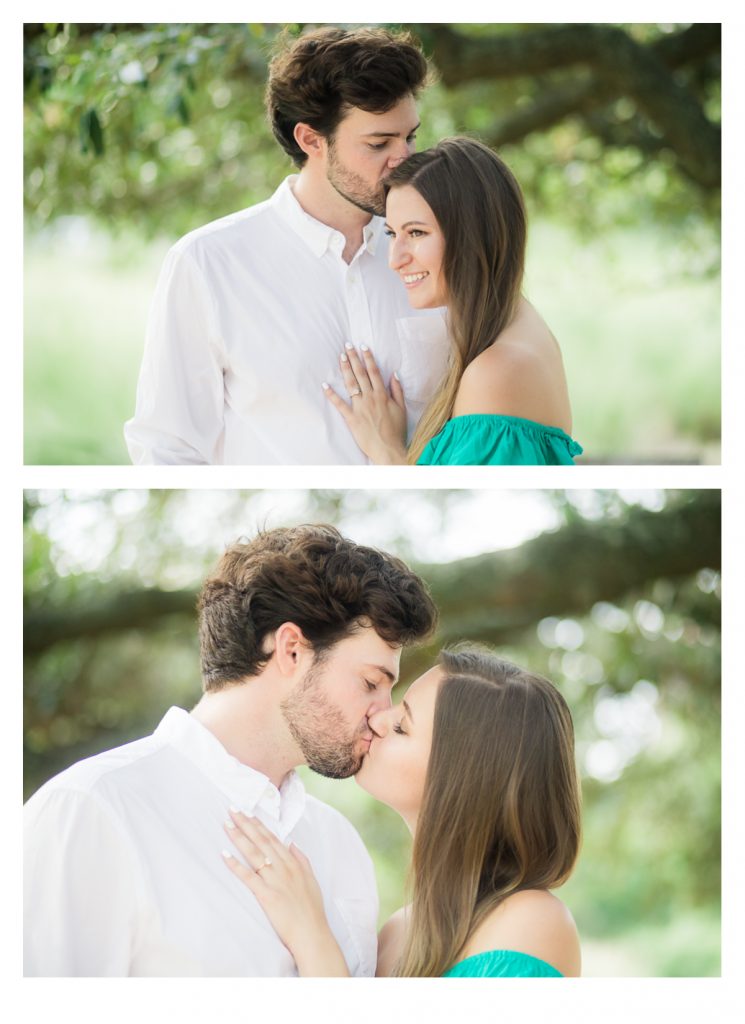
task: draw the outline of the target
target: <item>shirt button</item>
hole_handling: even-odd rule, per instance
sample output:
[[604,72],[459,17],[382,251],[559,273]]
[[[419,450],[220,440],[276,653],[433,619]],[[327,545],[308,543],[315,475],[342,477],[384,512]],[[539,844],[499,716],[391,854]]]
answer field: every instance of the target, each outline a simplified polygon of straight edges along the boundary
[[351,273],[350,275],[349,273],[349,279],[350,283],[354,284],[357,283],[358,278],[356,274],[355,273]]

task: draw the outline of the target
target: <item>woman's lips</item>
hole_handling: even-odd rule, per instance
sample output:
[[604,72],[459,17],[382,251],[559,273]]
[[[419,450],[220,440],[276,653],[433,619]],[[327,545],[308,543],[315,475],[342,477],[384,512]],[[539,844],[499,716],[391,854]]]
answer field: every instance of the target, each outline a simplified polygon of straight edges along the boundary
[[419,284],[429,276],[429,272],[419,272],[412,274],[401,274],[402,281],[407,289],[415,288]]

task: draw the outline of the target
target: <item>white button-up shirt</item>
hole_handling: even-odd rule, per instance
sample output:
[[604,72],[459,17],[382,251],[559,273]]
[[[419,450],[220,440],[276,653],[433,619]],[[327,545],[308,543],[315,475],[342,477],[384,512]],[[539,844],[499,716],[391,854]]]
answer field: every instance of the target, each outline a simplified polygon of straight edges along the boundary
[[376,964],[377,894],[371,860],[356,831],[341,814],[307,794],[297,774],[291,773],[278,791],[265,776],[234,759],[211,733],[183,709],[171,708],[153,735],[77,763],[41,787],[25,806],[24,935],[24,974],[30,976],[296,976],[293,958],[279,939],[254,896],[227,868],[220,851],[231,845],[223,829],[230,805],[256,816],[285,843],[292,841],[309,857],[323,894],[327,917],[352,975],[373,976]]
[[341,417],[322,392],[324,380],[346,399],[347,393],[338,366],[346,342],[369,346],[387,383],[396,370],[404,387],[410,432],[443,377],[449,352],[443,311],[412,311],[400,279],[387,265],[387,246],[381,218],[374,218],[364,229],[362,246],[348,265],[342,257],[345,235],[307,215],[294,196],[290,176],[269,200],[191,232],[168,251],[151,310],[134,418],[124,426],[131,459],[135,464],[350,464],[367,462]]

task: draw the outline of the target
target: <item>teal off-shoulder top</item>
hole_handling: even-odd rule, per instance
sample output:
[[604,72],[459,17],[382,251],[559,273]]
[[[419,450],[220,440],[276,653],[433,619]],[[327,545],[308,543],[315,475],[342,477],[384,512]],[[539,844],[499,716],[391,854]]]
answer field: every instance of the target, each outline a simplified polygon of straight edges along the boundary
[[545,961],[524,953],[511,950],[492,950],[470,956],[457,963],[445,973],[442,977],[563,977],[562,973]]
[[417,465],[564,465],[573,464],[574,457],[582,453],[583,448],[560,428],[544,425],[531,420],[507,415],[469,414],[452,418],[428,443],[417,461]]

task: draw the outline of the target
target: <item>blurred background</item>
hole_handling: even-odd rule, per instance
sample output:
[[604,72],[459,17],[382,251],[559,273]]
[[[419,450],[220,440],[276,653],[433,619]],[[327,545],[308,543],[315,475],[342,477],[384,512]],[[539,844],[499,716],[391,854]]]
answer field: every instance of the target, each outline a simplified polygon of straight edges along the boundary
[[[471,132],[501,151],[526,192],[531,225],[525,292],[546,318],[562,345],[574,410],[574,432],[589,462],[720,462],[720,26],[716,24],[412,25],[440,80],[422,95],[419,149],[453,133]],[[261,24],[32,24],[24,26],[25,134],[25,460],[27,464],[127,463],[121,425],[132,413],[148,306],[166,248],[182,233],[268,197],[292,167],[270,135],[261,105],[269,56],[282,26]],[[293,35],[309,26],[294,24],[284,28]]]
[[[195,606],[201,580],[230,542],[264,528],[310,521],[333,523],[354,540],[393,551],[414,566],[428,583],[441,612],[440,632],[429,646],[405,652],[395,702],[445,643],[471,638],[496,644],[507,657],[548,676],[561,690],[573,711],[584,802],[584,845],[576,872],[560,892],[575,915],[583,942],[584,973],[593,976],[717,976],[720,969],[720,491],[467,491],[146,491],[26,491],[24,501],[25,573],[24,798],[71,762],[151,732],[172,703],[190,709],[201,696]],[[308,790],[342,810],[355,823],[374,859],[381,898],[381,922],[404,901],[405,869],[411,844],[402,820],[357,787],[353,780],[329,781],[301,769]]]

